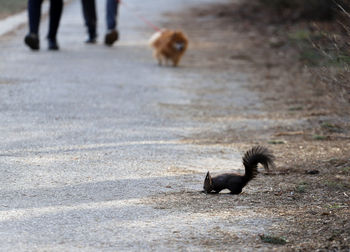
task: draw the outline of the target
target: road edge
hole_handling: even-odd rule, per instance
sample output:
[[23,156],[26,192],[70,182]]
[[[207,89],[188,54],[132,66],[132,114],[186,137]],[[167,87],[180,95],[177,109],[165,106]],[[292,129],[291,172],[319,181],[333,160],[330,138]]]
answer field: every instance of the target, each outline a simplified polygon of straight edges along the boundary
[[[17,29],[22,26],[22,25],[27,24],[27,9],[23,11],[13,15],[11,15],[3,19],[0,19],[0,37],[1,37]],[[48,12],[49,8],[49,4],[48,2],[44,2],[42,8],[42,16],[46,16]],[[64,5],[68,4],[73,1],[71,0],[64,0]]]

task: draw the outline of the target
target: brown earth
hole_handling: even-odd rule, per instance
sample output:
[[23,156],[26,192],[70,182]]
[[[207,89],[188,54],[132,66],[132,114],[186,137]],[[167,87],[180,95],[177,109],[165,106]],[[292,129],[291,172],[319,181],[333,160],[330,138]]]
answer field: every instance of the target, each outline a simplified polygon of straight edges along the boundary
[[[350,250],[350,190],[350,120],[344,111],[350,111],[350,106],[329,95],[329,91],[319,86],[310,69],[301,63],[294,47],[285,43],[284,39],[295,26],[257,22],[246,15],[240,15],[240,5],[235,0],[230,4],[216,4],[197,8],[178,13],[166,13],[169,22],[165,26],[181,28],[189,34],[191,47],[185,63],[194,67],[199,65],[229,73],[242,72],[248,77],[244,87],[259,96],[263,104],[260,108],[249,104],[241,110],[231,111],[223,114],[217,113],[220,109],[210,111],[210,106],[193,105],[188,114],[196,120],[219,122],[225,125],[224,130],[207,131],[184,137],[183,142],[201,145],[220,145],[244,151],[256,144],[266,145],[275,152],[277,168],[270,173],[262,174],[238,197],[232,202],[230,195],[207,195],[191,192],[169,193],[155,196],[152,200],[158,208],[179,209],[191,213],[201,213],[224,216],[228,223],[237,223],[238,216],[245,216],[248,220],[261,217],[270,219],[273,223],[267,233],[253,236],[239,236],[233,231],[229,233],[218,230],[208,230],[210,239],[206,238],[197,242],[210,249],[228,249],[233,246],[242,245],[242,249],[249,248],[271,249],[287,251],[301,250],[305,251],[316,250],[325,251]],[[247,122],[254,121],[256,127],[238,127],[233,125],[236,119]],[[225,86],[218,86],[216,92],[225,93]],[[202,92],[214,92],[214,89],[208,90],[203,89]],[[270,240],[262,235],[271,235]],[[204,108],[206,113],[200,113]]]
[[5,0],[0,0],[0,19],[3,19],[9,16],[24,10],[26,8],[27,2],[26,0],[13,0],[9,1]]

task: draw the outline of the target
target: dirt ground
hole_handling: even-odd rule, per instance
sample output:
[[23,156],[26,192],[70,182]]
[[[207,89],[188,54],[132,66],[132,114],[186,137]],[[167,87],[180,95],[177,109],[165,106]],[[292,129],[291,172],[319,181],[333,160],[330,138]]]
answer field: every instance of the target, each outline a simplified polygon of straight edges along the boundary
[[1,5],[0,14],[0,19],[6,18],[7,17],[12,14],[14,14],[25,9],[27,2],[24,0],[14,0],[10,1],[0,0],[0,7]]
[[[245,88],[258,95],[263,102],[263,106],[258,108],[252,104],[246,107],[246,111],[230,111],[221,115],[209,112],[197,120],[210,121],[221,121],[227,124],[222,131],[207,131],[184,137],[183,142],[201,145],[220,145],[244,151],[256,144],[264,145],[274,151],[277,167],[270,173],[261,174],[249,186],[250,190],[243,192],[232,204],[231,195],[207,196],[192,192],[170,193],[152,199],[159,208],[173,209],[180,208],[189,212],[202,213],[227,216],[228,223],[237,221],[237,212],[242,211],[242,216],[246,215],[253,220],[262,216],[273,218],[273,224],[268,232],[251,237],[236,236],[235,232],[223,233],[218,230],[212,230],[212,240],[197,241],[214,250],[219,243],[221,249],[233,245],[242,244],[242,250],[247,245],[268,250],[299,251],[349,251],[350,237],[349,209],[350,205],[350,121],[347,115],[339,112],[339,108],[350,111],[349,104],[340,103],[325,90],[317,87],[312,72],[301,63],[294,49],[279,43],[281,38],[274,35],[286,27],[257,23],[243,17],[236,17],[238,5],[234,0],[231,4],[219,4],[199,7],[180,13],[166,13],[169,22],[163,25],[185,29],[191,40],[191,46],[187,62],[194,67],[199,62],[207,64],[209,68],[224,70],[229,74],[238,70],[248,76]],[[258,121],[255,127],[235,127],[233,122],[236,118],[245,121]],[[198,105],[198,111],[204,107]],[[194,118],[196,113],[191,113]]]

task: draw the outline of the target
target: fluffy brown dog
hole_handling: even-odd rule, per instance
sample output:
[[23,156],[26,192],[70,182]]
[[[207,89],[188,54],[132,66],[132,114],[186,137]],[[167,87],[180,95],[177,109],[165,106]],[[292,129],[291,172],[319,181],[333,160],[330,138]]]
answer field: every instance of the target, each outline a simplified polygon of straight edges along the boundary
[[167,65],[169,59],[172,61],[174,68],[178,65],[181,58],[185,52],[188,46],[188,39],[182,31],[177,30],[173,30],[163,29],[152,36],[149,42],[150,46],[154,49],[154,56],[158,61],[159,65],[163,65],[163,59]]

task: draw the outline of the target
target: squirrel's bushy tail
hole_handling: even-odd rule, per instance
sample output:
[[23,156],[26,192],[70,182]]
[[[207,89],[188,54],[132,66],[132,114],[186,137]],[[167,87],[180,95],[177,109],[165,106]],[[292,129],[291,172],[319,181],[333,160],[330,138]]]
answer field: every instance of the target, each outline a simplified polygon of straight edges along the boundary
[[269,166],[273,166],[274,157],[272,153],[266,148],[262,146],[256,146],[246,152],[243,157],[243,164],[245,168],[245,172],[244,179],[245,183],[247,183],[254,178],[255,178],[258,172],[257,169],[258,163],[262,164],[266,170],[269,170]]

